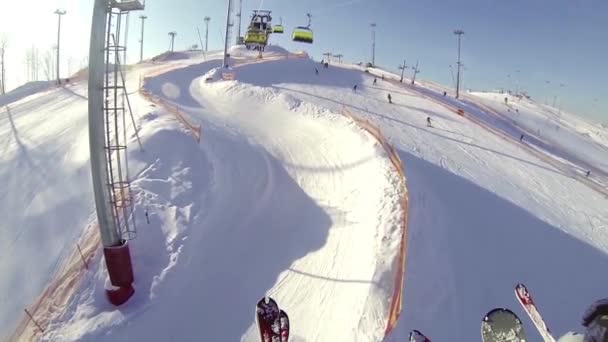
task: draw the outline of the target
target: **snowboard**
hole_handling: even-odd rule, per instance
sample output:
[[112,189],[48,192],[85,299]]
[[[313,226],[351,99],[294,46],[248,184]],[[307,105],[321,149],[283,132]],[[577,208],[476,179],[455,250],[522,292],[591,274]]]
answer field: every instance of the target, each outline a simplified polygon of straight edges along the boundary
[[287,313],[280,309],[276,301],[269,297],[264,297],[256,304],[256,319],[261,342],[288,342],[289,336],[289,319]]
[[412,330],[409,335],[409,342],[432,342],[427,337],[418,330]]
[[530,293],[525,285],[520,283],[516,285],[515,289],[515,293],[516,297],[530,318],[542,337],[545,342],[556,342],[535,304]]
[[513,312],[508,309],[502,308],[495,308],[486,314],[481,323],[481,334],[483,342],[525,342],[526,338],[521,320]]

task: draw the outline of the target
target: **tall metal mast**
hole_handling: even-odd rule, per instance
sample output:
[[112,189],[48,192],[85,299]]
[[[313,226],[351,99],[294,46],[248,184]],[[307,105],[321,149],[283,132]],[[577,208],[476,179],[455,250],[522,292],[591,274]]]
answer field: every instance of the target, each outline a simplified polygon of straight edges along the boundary
[[377,25],[375,24],[377,23],[372,23],[370,24],[372,31],[372,66],[375,66],[375,54],[376,38],[375,29]]
[[226,28],[224,52],[223,61],[223,67],[226,68],[229,66],[228,63],[228,58],[227,53],[228,55],[228,50],[229,32],[231,24],[230,21],[232,5],[232,0],[228,0],[228,7],[226,21]]
[[461,62],[461,37],[464,33],[464,31],[460,29],[454,30],[454,34],[458,36],[458,53],[457,72],[456,93],[456,98],[459,98],[460,82],[460,72],[462,63]]
[[58,23],[57,44],[56,64],[57,82],[59,84],[61,83],[60,76],[60,45],[61,23],[61,17],[66,14],[66,11],[57,9],[54,13],[58,15]]
[[143,61],[143,57],[144,39],[144,27],[145,21],[148,17],[146,15],[142,15],[139,17],[141,20],[141,29],[140,48],[140,61]]

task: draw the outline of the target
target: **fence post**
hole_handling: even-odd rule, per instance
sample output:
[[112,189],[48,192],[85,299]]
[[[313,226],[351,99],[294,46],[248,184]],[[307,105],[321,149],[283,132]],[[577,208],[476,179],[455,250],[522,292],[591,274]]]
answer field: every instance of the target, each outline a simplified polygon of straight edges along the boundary
[[82,260],[84,264],[86,269],[88,270],[88,264],[85,258],[81,249],[80,245],[77,243],[76,245]]
[[34,323],[40,330],[40,331],[44,333],[44,330],[33,317],[27,309],[24,309],[25,312],[30,318]]

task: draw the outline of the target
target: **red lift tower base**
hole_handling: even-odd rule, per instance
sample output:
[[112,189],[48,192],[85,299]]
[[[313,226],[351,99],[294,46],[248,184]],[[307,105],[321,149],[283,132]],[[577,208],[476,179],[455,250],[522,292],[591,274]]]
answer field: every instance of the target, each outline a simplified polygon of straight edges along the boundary
[[123,304],[131,298],[135,291],[133,287],[134,277],[130,254],[129,246],[126,240],[123,240],[122,246],[104,247],[104,254],[110,280],[111,284],[111,288],[106,288],[106,295],[108,299],[113,305],[118,306]]

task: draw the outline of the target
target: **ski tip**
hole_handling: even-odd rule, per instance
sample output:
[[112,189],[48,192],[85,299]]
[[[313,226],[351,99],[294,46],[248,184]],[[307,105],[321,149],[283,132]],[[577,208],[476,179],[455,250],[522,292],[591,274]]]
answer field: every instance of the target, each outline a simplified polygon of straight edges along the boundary
[[409,337],[409,341],[412,342],[430,342],[430,340],[420,331],[416,329],[414,329],[410,331]]
[[493,316],[500,314],[505,314],[510,315],[514,317],[519,321],[520,321],[518,316],[511,310],[507,308],[495,308],[486,313],[487,314],[483,317],[483,321],[488,322],[490,321]]

